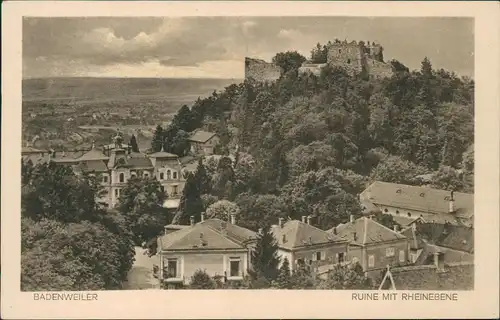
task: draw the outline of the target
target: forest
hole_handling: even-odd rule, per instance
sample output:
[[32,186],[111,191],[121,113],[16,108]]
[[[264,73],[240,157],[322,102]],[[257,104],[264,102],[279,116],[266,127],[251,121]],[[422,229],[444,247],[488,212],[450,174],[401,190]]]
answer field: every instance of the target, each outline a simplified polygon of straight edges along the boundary
[[319,76],[298,73],[298,68],[306,58],[295,52],[281,52],[272,60],[284,70],[280,79],[272,83],[262,83],[249,79],[238,85],[233,84],[205,98],[198,98],[191,107],[182,106],[168,127],[158,126],[151,143],[152,151],[164,150],[183,156],[188,152],[187,135],[198,128],[217,133],[221,141],[216,151],[223,157],[200,159],[196,173],[188,174],[179,209],[172,212],[164,212],[161,207],[164,197],[157,182],[151,179],[131,179],[122,193],[117,212],[105,212],[95,199],[95,194],[101,192],[95,177],[78,178],[68,169],[51,164],[35,166],[23,163],[22,181],[22,290],[37,289],[110,289],[120,287],[133,262],[133,246],[147,242],[153,255],[155,240],[166,223],[187,223],[192,215],[198,222],[202,211],[209,217],[227,218],[230,213],[237,213],[237,224],[256,231],[276,223],[279,217],[298,219],[305,215],[311,215],[315,226],[326,229],[347,221],[351,214],[360,215],[363,209],[357,196],[374,180],[415,185],[428,185],[436,188],[472,193],[474,189],[474,81],[442,69],[435,70],[427,57],[423,59],[420,70],[411,71],[399,61],[391,61],[394,71],[392,78],[372,79],[366,75],[349,76],[341,67],[325,67]]

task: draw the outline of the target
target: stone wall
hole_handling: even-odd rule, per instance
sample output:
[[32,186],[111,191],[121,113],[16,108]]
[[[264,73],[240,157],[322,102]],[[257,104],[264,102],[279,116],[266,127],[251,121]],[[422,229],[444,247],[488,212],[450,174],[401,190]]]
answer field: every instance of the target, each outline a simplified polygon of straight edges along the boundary
[[363,62],[362,61],[363,57],[362,50],[361,46],[355,42],[350,43],[336,43],[331,45],[328,50],[327,57],[328,64],[332,66],[338,66],[342,67],[350,74],[356,74],[361,73],[362,69]]
[[327,65],[326,63],[322,64],[307,64],[305,63],[298,69],[300,75],[301,74],[306,74],[310,73],[315,75],[318,76],[321,74],[321,70]]
[[367,58],[366,61],[366,69],[370,77],[378,78],[379,79],[387,77],[391,77],[393,73],[392,67],[390,64],[382,62]]
[[273,81],[278,79],[281,75],[281,68],[277,66],[272,63],[269,63],[263,60],[250,58],[246,57],[245,60],[245,79],[252,78],[257,81]]

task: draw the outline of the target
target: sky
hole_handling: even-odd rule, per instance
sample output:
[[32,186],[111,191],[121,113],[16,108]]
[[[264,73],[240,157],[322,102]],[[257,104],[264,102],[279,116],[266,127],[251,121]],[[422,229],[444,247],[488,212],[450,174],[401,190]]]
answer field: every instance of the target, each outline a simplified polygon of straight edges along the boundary
[[384,60],[396,59],[413,69],[420,68],[421,61],[427,56],[435,68],[443,68],[461,75],[473,77],[474,71],[474,21],[470,18],[447,18],[323,17],[192,17],[176,18],[146,17],[117,17],[59,18],[25,18],[23,22],[23,78],[66,77],[152,77],[175,78],[216,78],[239,79],[244,78],[244,56],[269,60],[278,52],[295,50],[308,57],[316,42],[325,43],[336,38],[341,40],[374,41],[384,46]]

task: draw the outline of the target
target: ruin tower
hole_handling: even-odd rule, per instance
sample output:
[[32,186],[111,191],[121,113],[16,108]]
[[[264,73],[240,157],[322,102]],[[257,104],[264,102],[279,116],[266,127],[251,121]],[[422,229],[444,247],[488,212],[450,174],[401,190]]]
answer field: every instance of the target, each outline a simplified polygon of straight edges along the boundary
[[353,74],[358,74],[362,72],[364,63],[363,46],[362,44],[359,44],[355,41],[349,43],[345,42],[339,42],[333,43],[329,46],[327,56],[327,61],[329,65],[333,67],[338,66],[343,67],[348,73]]

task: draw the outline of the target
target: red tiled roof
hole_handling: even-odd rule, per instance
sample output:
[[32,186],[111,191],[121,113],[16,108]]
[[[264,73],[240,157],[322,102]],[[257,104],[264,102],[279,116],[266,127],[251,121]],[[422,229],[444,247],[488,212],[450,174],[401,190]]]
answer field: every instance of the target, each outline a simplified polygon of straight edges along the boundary
[[[338,242],[344,241],[339,237],[313,226],[298,220],[291,220],[284,223],[283,227],[273,226],[271,230],[277,242],[279,247],[291,250],[308,246],[313,245]],[[284,234],[285,239],[282,238]]]
[[[391,183],[376,181],[361,193],[360,197],[364,200],[369,201],[375,204],[402,208],[438,214],[449,213],[449,203],[450,191],[430,188]],[[455,207],[456,211],[455,215],[462,218],[472,218],[474,210],[474,194],[454,192]]]
[[203,131],[197,131],[189,138],[187,139],[190,141],[204,143],[206,142],[216,135],[215,133]]
[[[388,228],[369,218],[365,217],[361,217],[353,222],[354,223],[349,222],[345,224],[342,224],[336,227],[337,236],[343,239],[348,240],[351,244],[362,245],[385,242],[396,240],[402,240],[407,238],[405,236]],[[335,227],[327,231],[333,234]],[[356,234],[356,237],[353,235]]]

